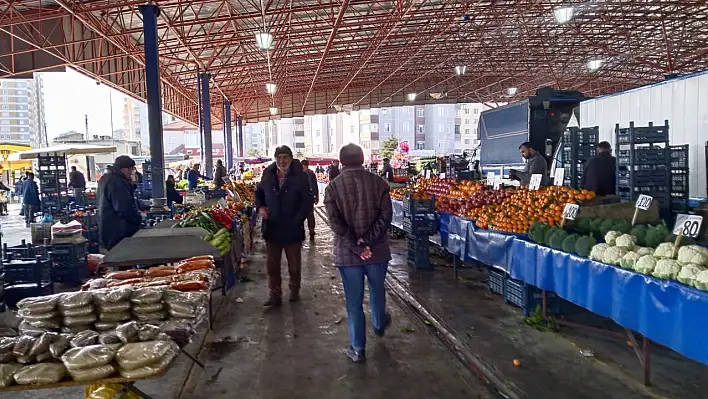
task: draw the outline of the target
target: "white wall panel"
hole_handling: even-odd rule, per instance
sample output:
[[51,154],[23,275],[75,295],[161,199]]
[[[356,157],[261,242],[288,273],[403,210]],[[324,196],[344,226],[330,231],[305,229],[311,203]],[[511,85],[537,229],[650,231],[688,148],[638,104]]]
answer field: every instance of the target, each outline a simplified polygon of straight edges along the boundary
[[705,145],[708,140],[708,71],[702,73],[628,91],[585,101],[580,104],[580,127],[600,126],[600,141],[608,141],[614,145],[615,140],[614,133],[615,126],[618,122],[621,127],[628,127],[631,120],[637,126],[647,126],[649,122],[659,125],[668,119],[670,128],[670,145],[690,144],[689,158],[690,174],[690,195],[705,197],[706,193]]

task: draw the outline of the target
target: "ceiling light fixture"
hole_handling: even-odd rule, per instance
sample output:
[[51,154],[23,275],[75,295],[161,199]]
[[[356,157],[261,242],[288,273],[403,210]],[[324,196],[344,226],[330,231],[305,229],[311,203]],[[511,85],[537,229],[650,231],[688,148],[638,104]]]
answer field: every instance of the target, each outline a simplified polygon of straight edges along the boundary
[[514,87],[510,87],[506,89],[506,92],[508,96],[515,96],[518,91],[518,88]]
[[269,111],[271,115],[277,115],[278,113],[278,108],[274,106],[270,106],[272,107],[269,107]]
[[277,90],[277,85],[274,83],[270,82],[266,84],[266,92],[269,94],[275,94]]
[[417,94],[415,93],[410,93],[406,95],[408,96],[407,97],[408,101],[415,101],[415,100],[417,96]]
[[272,34],[268,32],[258,32],[255,36],[257,46],[261,50],[271,50],[273,47],[273,42],[274,42]]
[[574,13],[574,7],[561,7],[563,8],[558,8],[554,11],[554,15],[555,19],[558,24],[564,24],[572,20]]
[[464,66],[456,66],[455,69],[455,73],[459,76],[464,75],[466,72],[466,66],[462,65]]
[[592,72],[596,71],[602,66],[603,62],[602,60],[592,60],[587,63],[587,69]]

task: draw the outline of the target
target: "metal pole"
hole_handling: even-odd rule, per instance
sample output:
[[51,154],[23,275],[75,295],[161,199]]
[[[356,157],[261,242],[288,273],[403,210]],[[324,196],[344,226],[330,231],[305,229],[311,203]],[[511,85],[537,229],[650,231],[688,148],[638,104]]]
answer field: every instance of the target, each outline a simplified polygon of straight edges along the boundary
[[244,148],[243,127],[243,118],[240,114],[237,117],[237,124],[238,146],[238,151],[239,157],[244,157]]
[[203,173],[207,176],[212,176],[213,172],[213,161],[212,130],[211,119],[210,96],[209,87],[210,77],[210,73],[203,73],[201,82],[202,92],[203,114],[204,142],[204,158]]
[[110,116],[110,122],[111,130],[110,135],[113,139],[114,130],[113,115],[113,110],[112,105],[113,107],[112,100],[112,89],[110,88],[108,88],[109,92],[109,96]]
[[150,4],[138,6],[143,18],[143,30],[145,62],[146,100],[147,99],[151,170],[152,186],[152,198],[165,198],[164,156],[161,93],[159,70],[158,38],[157,31],[157,21],[160,11],[157,5]]
[[227,101],[224,104],[224,110],[225,132],[225,144],[226,152],[225,157],[227,165],[226,164],[227,170],[231,170],[233,166],[233,142],[232,138],[231,115],[231,102]]
[[198,121],[199,143],[200,153],[199,155],[200,159],[200,163],[203,163],[204,157],[203,131],[203,127],[202,98],[202,91],[201,84],[202,76],[201,72],[197,72],[197,86],[198,108]]

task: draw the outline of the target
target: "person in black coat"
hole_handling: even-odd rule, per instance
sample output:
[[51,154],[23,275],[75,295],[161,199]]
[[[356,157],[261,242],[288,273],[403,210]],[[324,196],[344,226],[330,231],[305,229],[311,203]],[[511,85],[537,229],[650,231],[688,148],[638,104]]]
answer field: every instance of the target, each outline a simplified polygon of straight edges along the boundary
[[598,196],[615,195],[616,171],[616,158],[611,155],[611,147],[609,142],[603,141],[598,144],[597,149],[597,155],[586,162],[580,185],[583,188],[593,192]]
[[[309,181],[311,193],[314,201],[314,205],[318,204],[319,200],[319,189],[316,175],[309,167],[309,161],[306,159],[300,162],[303,167],[303,171],[307,174]],[[314,207],[311,213],[308,215],[307,220],[308,227],[310,240],[313,241],[315,238],[315,224]]]
[[275,162],[265,169],[255,194],[256,209],[262,220],[263,237],[266,242],[267,262],[270,296],[264,306],[279,306],[282,301],[282,288],[280,264],[283,250],[288,261],[290,297],[291,302],[297,301],[299,297],[301,274],[301,248],[305,237],[304,222],[312,210],[313,202],[308,175],[303,170],[301,163],[293,158],[291,149],[285,145],[275,149]]
[[97,194],[98,202],[98,223],[101,245],[109,250],[116,246],[121,240],[132,235],[139,230],[142,219],[134,198],[132,184],[135,178],[135,162],[128,156],[124,155],[116,158],[112,167],[108,166],[107,171],[98,182]]
[[382,178],[388,182],[394,182],[394,171],[392,167],[388,158],[384,158],[383,161]]
[[181,204],[183,203],[183,199],[175,187],[175,177],[172,175],[168,175],[165,186],[166,192],[166,198],[168,206],[172,206],[172,203]]
[[338,160],[334,160],[330,166],[328,172],[328,180],[331,181],[335,179],[340,173],[339,165],[339,161]]

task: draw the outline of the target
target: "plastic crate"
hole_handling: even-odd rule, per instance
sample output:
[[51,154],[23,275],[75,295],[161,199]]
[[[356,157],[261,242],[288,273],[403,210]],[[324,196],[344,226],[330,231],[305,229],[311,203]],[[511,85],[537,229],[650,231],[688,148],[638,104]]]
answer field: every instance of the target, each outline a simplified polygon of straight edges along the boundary
[[494,268],[490,268],[487,282],[488,284],[489,291],[497,294],[504,295],[504,291],[505,283],[507,276],[505,272],[498,270]]
[[58,244],[52,245],[51,249],[52,269],[60,268],[65,269],[80,267],[86,262],[88,252],[87,243],[83,243],[81,244]]
[[410,254],[412,250],[413,251],[419,251],[427,254],[429,253],[430,245],[429,236],[414,236],[409,234],[407,236],[408,250]]
[[597,144],[599,136],[599,127],[580,128],[574,127],[570,127],[564,134],[564,142],[567,143],[571,142],[581,144]]
[[671,194],[681,194],[687,197],[689,192],[689,175],[687,169],[678,169],[674,170],[671,170]]
[[12,262],[3,262],[4,283],[37,283],[50,280],[50,261],[47,259],[42,260],[38,255],[39,259],[17,259]]
[[53,286],[49,281],[39,284],[29,283],[9,285],[4,288],[3,297],[4,304],[8,307],[16,307],[16,305],[20,300],[31,297],[50,295],[53,293]]
[[48,167],[52,166],[61,167],[65,168],[66,162],[66,156],[39,156],[38,159],[38,165],[41,167]]
[[404,215],[403,222],[403,229],[405,233],[417,236],[429,236],[435,234],[437,230],[437,220],[435,214],[429,214],[427,215]]
[[206,200],[210,200],[216,198],[224,198],[227,196],[227,192],[224,190],[219,190],[210,190],[206,191],[205,196]]
[[81,284],[89,276],[87,259],[85,259],[83,261],[73,267],[57,267],[56,263],[52,265],[51,274],[51,278],[52,282],[58,282],[75,285]]
[[431,199],[417,200],[413,200],[410,195],[403,198],[403,211],[408,214],[418,214],[435,213],[435,201],[434,197]]
[[36,255],[40,255],[46,259],[47,253],[46,247],[42,245],[35,245],[26,243],[23,239],[21,244],[17,246],[8,246],[7,244],[3,244],[3,259],[18,259],[22,258],[27,259],[34,259]]
[[667,186],[669,183],[668,169],[664,168],[657,168],[649,170],[618,170],[617,175],[617,186],[629,186],[633,187],[646,186]]
[[669,140],[669,127],[668,120],[666,120],[664,125],[654,126],[650,121],[649,126],[641,127],[634,126],[634,122],[630,122],[630,126],[627,128],[620,128],[618,123],[615,129],[617,141],[618,144],[624,144],[661,143],[667,143]]
[[620,166],[649,165],[666,165],[667,148],[634,148],[627,150],[619,150],[617,156],[617,164]]
[[679,145],[677,146],[670,146],[670,150],[671,168],[680,169],[689,167],[688,159],[689,155],[689,145]]
[[[504,300],[508,303],[522,308],[526,317],[535,311],[536,307],[543,305],[543,291],[538,288],[523,282],[523,281],[510,278],[506,278],[504,284]],[[564,301],[553,292],[546,291],[546,309],[549,314],[559,315],[563,313],[564,309]]]
[[407,262],[409,267],[411,267],[418,270],[430,270],[434,268],[432,263],[430,263],[430,261],[429,257],[421,258],[411,258],[409,257]]

